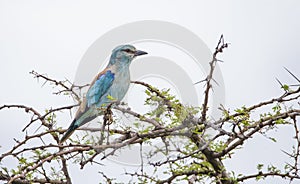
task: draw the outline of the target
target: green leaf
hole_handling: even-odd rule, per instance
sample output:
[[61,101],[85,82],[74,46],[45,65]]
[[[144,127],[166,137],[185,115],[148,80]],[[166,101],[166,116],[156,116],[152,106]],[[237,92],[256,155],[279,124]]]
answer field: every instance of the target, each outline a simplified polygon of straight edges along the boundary
[[261,171],[264,165],[265,164],[258,164],[257,166],[257,170]]
[[282,124],[289,123],[283,119],[279,119],[275,121],[275,124]]
[[7,174],[9,174],[8,170],[9,169],[5,167],[1,167],[3,171]]
[[22,164],[26,164],[27,159],[23,157],[22,156],[19,160],[19,163]]
[[112,101],[117,100],[115,98],[110,95],[107,95],[107,99]]
[[91,156],[95,154],[95,150],[91,150],[86,153]]
[[289,86],[285,84],[285,86],[284,84],[281,88],[285,90],[285,91],[289,91]]
[[278,141],[276,139],[272,137],[268,137],[271,141],[276,142]]
[[256,180],[259,181],[259,180],[264,179],[264,177],[259,175],[257,177],[256,175]]

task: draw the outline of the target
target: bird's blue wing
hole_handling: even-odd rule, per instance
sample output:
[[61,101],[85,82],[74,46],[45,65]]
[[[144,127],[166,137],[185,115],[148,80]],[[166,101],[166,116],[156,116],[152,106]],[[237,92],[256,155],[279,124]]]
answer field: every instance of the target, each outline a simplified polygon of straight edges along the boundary
[[111,70],[105,70],[99,74],[94,80],[91,85],[86,95],[87,105],[87,107],[89,107],[94,104],[97,104],[99,100],[108,90],[111,86],[114,80],[114,73],[111,72]]

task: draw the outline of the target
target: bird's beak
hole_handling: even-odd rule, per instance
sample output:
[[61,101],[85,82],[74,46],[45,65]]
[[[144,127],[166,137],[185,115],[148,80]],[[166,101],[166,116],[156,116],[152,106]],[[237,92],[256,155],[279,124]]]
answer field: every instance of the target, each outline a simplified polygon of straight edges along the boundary
[[134,56],[138,56],[148,54],[147,52],[139,50],[136,50],[134,54]]

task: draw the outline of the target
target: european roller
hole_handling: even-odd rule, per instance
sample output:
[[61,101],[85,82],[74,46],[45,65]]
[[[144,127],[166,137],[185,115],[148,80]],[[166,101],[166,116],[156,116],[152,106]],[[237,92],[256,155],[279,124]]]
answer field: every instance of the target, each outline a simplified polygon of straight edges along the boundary
[[140,50],[136,50],[135,46],[129,45],[120,45],[113,50],[108,64],[105,69],[96,76],[90,85],[85,97],[82,101],[73,121],[60,141],[61,143],[68,139],[75,130],[79,127],[85,124],[94,119],[99,115],[104,114],[100,110],[106,107],[114,101],[121,101],[125,95],[128,90],[130,83],[130,74],[129,67],[133,59],[138,56],[147,54],[148,53]]

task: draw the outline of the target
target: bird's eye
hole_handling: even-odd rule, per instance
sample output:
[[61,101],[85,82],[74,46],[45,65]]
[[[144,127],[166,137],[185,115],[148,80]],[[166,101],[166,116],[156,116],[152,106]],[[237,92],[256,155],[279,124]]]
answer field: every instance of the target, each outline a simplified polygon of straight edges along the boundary
[[128,53],[133,53],[135,52],[129,49],[124,49],[122,50]]

